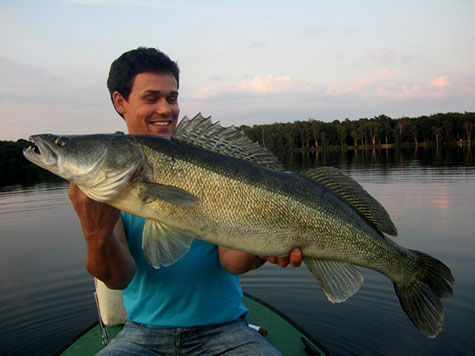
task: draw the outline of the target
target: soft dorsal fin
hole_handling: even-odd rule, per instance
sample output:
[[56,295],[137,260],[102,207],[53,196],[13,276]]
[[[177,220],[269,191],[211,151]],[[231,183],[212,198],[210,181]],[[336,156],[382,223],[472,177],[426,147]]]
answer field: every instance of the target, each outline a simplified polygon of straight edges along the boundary
[[257,143],[253,142],[241,131],[237,130],[234,126],[224,127],[220,125],[219,121],[213,124],[210,117],[206,118],[199,113],[191,120],[185,116],[177,127],[172,136],[173,141],[185,144],[189,146],[200,148],[215,153],[240,159],[263,166],[279,170],[283,170],[284,166],[272,153]]
[[324,186],[345,201],[368,222],[378,231],[393,236],[397,236],[397,230],[392,221],[389,215],[382,205],[377,201],[357,182],[344,174],[338,169],[330,167],[320,167],[301,172],[300,174],[313,181]]

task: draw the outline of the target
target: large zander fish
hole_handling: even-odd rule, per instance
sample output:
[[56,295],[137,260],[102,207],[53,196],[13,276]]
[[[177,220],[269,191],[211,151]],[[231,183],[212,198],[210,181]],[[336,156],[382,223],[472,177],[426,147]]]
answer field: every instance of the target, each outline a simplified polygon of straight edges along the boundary
[[219,245],[257,255],[285,256],[295,247],[301,247],[304,262],[319,282],[331,302],[342,302],[357,291],[363,282],[363,276],[354,265],[367,267],[382,273],[392,280],[403,309],[418,329],[428,337],[435,337],[442,328],[444,313],[440,299],[452,295],[453,278],[449,269],[441,262],[421,252],[405,249],[384,235],[397,235],[396,229],[385,209],[356,182],[336,169],[327,167],[309,170],[299,174],[284,171],[280,162],[269,152],[232,127],[224,128],[199,114],[191,120],[184,118],[170,140],[156,136],[113,134],[62,136],[48,134],[31,136],[38,148],[25,149],[24,154],[28,160],[76,184],[89,197],[146,219],[143,234],[143,247],[146,258],[155,268],[171,265],[186,253],[194,237]]

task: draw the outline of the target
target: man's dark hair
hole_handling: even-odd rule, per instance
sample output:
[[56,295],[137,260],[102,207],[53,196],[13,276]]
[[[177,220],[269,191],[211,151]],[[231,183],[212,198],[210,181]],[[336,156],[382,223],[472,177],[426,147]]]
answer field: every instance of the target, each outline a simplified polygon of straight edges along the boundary
[[167,73],[171,73],[175,78],[177,82],[177,86],[179,86],[179,69],[177,63],[171,60],[166,54],[155,48],[138,47],[138,48],[124,53],[112,63],[107,81],[107,86],[109,90],[111,99],[113,103],[113,92],[118,91],[127,101],[130,94],[136,75],[146,72]]

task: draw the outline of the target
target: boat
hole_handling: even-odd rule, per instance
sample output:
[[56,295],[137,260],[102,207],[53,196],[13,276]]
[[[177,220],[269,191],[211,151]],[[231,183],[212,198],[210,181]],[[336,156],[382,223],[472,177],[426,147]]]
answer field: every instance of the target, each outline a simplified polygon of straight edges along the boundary
[[[320,356],[329,355],[328,351],[316,340],[287,316],[263,301],[245,292],[243,298],[243,302],[249,310],[249,314],[247,319],[251,327],[255,328],[262,335],[276,348],[285,356],[294,356],[305,355]],[[106,326],[100,316],[97,321],[64,346],[57,354],[65,356],[77,356],[94,355],[106,346],[123,328],[123,324]],[[104,315],[104,308],[100,309],[100,303],[97,303],[99,315]],[[98,302],[97,294],[96,296],[96,302]],[[117,313],[117,307],[114,312]]]

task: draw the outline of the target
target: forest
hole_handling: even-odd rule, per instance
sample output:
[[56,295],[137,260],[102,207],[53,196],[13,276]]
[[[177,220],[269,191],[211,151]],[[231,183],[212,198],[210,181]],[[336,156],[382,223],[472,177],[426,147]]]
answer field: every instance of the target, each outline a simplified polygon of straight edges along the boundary
[[464,113],[441,113],[428,116],[412,117],[405,117],[394,119],[386,115],[382,115],[371,118],[362,118],[352,121],[348,119],[341,121],[325,122],[314,119],[289,123],[276,123],[268,125],[240,126],[253,141],[258,142],[276,154],[281,152],[336,149],[350,149],[372,147],[386,147],[416,145],[435,145],[460,142],[470,144],[475,124],[475,112],[466,112]]
[[20,184],[27,185],[39,181],[60,181],[62,179],[43,169],[31,163],[24,158],[22,150],[34,144],[21,138],[15,142],[11,141],[0,141],[0,186],[4,186],[12,184]]
[[[341,121],[325,122],[314,119],[309,119],[305,121],[248,126],[239,126],[252,140],[258,142],[279,156],[289,152],[338,149],[356,149],[372,147],[391,147],[416,145],[434,145],[462,143],[471,145],[472,135],[475,131],[475,112],[463,113],[441,113],[429,116],[393,118],[383,115],[351,121],[347,119]],[[22,153],[23,149],[33,144],[23,139],[15,141],[0,141],[0,186],[12,184],[28,184],[29,182],[62,179],[26,161]]]

